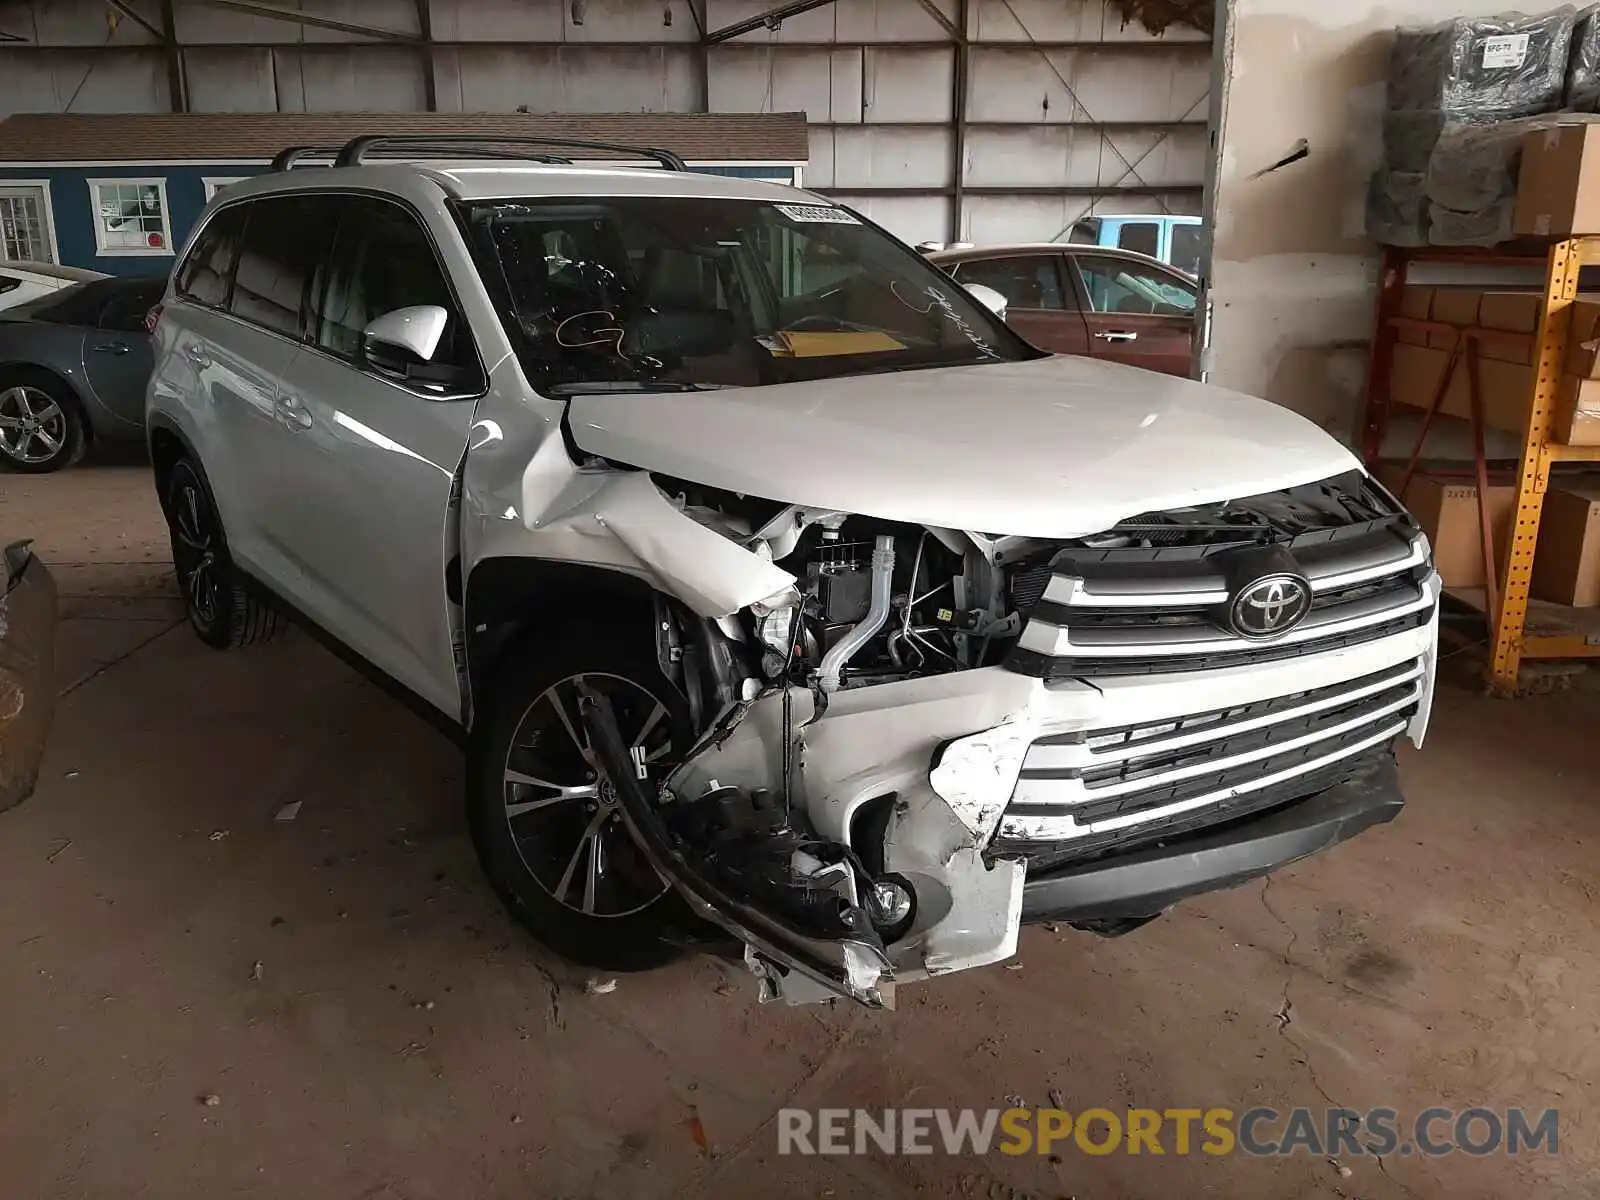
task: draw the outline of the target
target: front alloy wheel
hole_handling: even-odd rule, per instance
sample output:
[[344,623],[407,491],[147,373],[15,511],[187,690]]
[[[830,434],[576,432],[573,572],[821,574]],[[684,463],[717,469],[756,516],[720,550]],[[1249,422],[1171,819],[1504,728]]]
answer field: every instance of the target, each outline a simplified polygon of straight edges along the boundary
[[687,908],[650,864],[621,817],[615,789],[591,746],[580,715],[578,698],[586,689],[607,698],[650,790],[659,787],[693,742],[686,702],[661,671],[649,642],[635,648],[619,630],[574,626],[525,645],[498,666],[470,753],[469,820],[484,871],[513,916],[535,937],[564,957],[592,967],[618,971],[650,969],[679,957],[691,919]]
[[579,695],[585,688],[608,697],[635,760],[660,770],[667,766],[673,745],[666,706],[641,685],[615,675],[578,673],[553,683],[538,696],[522,716],[507,751],[504,772],[505,818],[523,865],[553,901],[581,914],[600,919],[624,917],[641,911],[659,899],[669,887],[650,866],[629,833],[619,811],[615,787],[601,769],[579,717]]

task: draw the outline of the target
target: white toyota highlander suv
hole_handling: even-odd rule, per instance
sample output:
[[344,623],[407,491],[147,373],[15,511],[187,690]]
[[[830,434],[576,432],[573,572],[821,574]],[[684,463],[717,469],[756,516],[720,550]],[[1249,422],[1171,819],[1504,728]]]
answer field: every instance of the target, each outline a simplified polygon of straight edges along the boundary
[[[1251,879],[1392,818],[1401,807],[1392,747],[1423,738],[1433,686],[1439,584],[1424,535],[1342,446],[1285,408],[1195,382],[1030,348],[987,305],[999,297],[963,288],[865,219],[816,195],[766,183],[688,173],[671,153],[592,144],[420,138],[357,138],[320,169],[288,150],[270,174],[229,188],[207,208],[181,256],[156,324],[148,438],[192,628],[219,649],[263,638],[289,613],[458,736],[469,754],[468,821],[487,876],[518,920],[561,955],[606,969],[643,969],[694,948],[742,954],[767,997],[892,1003],[894,985],[1007,959],[1023,922],[1052,919],[1108,936],[1135,928],[1185,897]],[[573,165],[572,149],[653,166]]]

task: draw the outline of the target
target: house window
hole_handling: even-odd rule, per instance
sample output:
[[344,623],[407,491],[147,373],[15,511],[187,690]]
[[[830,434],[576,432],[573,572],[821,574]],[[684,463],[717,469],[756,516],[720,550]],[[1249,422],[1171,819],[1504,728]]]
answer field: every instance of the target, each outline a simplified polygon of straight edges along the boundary
[[172,254],[165,179],[103,179],[88,181],[95,215],[95,234],[98,253],[104,255],[137,255],[168,256]]
[[49,184],[43,181],[6,181],[0,187],[0,261],[33,261],[55,263],[57,258],[51,211]]
[[246,177],[204,177],[202,181],[204,188],[204,198],[208,203],[221,190],[232,184],[243,182]]

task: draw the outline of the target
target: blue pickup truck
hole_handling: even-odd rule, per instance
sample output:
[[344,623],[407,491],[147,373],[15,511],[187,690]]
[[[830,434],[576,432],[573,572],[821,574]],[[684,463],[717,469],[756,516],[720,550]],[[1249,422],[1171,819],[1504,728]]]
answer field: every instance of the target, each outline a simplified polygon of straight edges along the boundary
[[1103,215],[1084,218],[1075,223],[1068,239],[1072,243],[1114,247],[1141,253],[1165,262],[1191,275],[1199,275],[1203,219],[1197,216],[1140,214],[1136,215]]

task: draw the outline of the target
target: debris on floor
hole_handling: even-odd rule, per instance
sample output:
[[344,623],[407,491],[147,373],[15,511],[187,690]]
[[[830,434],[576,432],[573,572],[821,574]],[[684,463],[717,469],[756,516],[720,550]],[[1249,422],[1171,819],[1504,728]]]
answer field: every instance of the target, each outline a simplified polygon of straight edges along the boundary
[[708,1157],[712,1156],[711,1148],[702,1122],[697,1109],[691,1106],[690,1114],[685,1123],[690,1135],[700,1152]]
[[252,981],[258,983],[262,982],[264,978],[264,964],[259,960],[254,963],[251,974]]
[[293,801],[282,806],[275,815],[274,820],[280,822],[291,822],[295,820],[301,808],[303,801]]
[[603,980],[598,977],[591,977],[585,981],[585,991],[591,995],[601,995],[613,993],[617,988],[617,980],[613,978]]
[[221,1104],[220,1096],[214,1093],[207,1093],[200,1098],[201,1104],[206,1107],[217,1107]]

